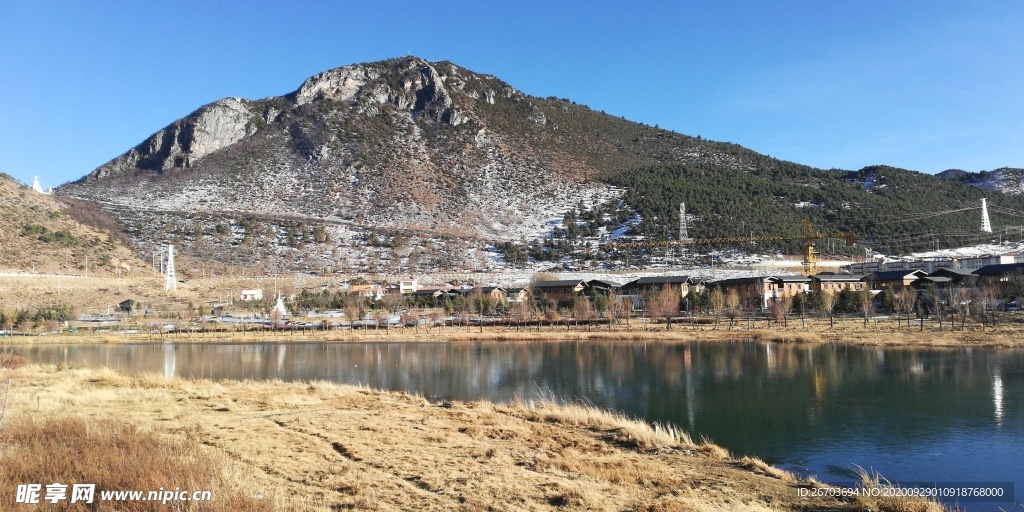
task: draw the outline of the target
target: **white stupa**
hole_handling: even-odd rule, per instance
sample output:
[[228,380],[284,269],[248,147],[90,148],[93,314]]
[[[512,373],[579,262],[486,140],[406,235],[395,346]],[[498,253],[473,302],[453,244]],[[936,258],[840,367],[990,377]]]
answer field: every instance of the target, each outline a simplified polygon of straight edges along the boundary
[[275,305],[272,310],[272,312],[279,312],[282,319],[287,316],[287,312],[285,307],[281,293],[279,292],[277,296],[277,300]]
[[34,176],[34,179],[32,187],[34,191],[42,194],[51,195],[52,193],[52,188],[48,188],[47,190],[43,190],[38,180],[38,176]]

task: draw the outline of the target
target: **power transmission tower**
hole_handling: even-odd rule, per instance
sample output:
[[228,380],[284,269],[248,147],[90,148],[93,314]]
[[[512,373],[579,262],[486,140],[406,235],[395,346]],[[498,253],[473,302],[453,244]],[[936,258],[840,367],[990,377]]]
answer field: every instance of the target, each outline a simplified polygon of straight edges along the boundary
[[167,265],[165,281],[165,291],[177,290],[177,282],[174,261],[174,251],[172,243],[167,245]]
[[678,244],[675,244],[675,249],[681,253],[685,253],[685,244],[690,241],[688,234],[688,226],[685,209],[685,203],[679,203],[679,227]]
[[679,240],[680,242],[689,241],[688,231],[688,227],[685,210],[685,203],[680,203],[679,208],[680,223]]
[[981,227],[981,231],[987,233],[991,233],[992,231],[990,220],[987,208],[987,198],[982,198],[981,202],[982,208]]

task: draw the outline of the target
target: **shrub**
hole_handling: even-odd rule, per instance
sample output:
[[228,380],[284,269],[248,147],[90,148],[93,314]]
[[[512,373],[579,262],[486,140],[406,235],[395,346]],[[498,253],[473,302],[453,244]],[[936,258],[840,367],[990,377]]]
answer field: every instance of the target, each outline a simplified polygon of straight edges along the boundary
[[6,423],[0,437],[0,488],[15,489],[19,484],[36,483],[44,485],[55,482],[63,484],[87,483],[96,484],[94,503],[88,504],[66,500],[47,506],[47,510],[85,511],[97,509],[101,491],[155,490],[179,488],[184,491],[212,491],[212,502],[176,502],[172,505],[154,501],[132,501],[130,510],[163,512],[185,505],[188,510],[217,511],[272,511],[270,504],[258,501],[228,487],[223,479],[220,461],[208,455],[197,442],[167,440],[124,423],[106,421],[102,423],[69,417],[39,420],[24,418]]

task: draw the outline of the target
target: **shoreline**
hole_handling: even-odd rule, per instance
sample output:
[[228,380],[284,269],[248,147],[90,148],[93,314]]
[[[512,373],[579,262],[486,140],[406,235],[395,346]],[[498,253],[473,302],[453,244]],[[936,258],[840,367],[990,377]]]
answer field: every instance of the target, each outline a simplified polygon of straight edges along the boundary
[[832,326],[827,321],[815,319],[802,326],[798,318],[789,327],[751,328],[739,324],[730,330],[725,321],[716,330],[712,325],[702,324],[696,328],[688,323],[674,323],[670,330],[661,324],[614,326],[610,329],[605,325],[573,326],[557,325],[514,327],[501,326],[439,327],[427,328],[395,327],[369,330],[344,328],[325,331],[321,330],[201,331],[166,333],[120,333],[116,331],[101,333],[23,335],[19,334],[0,336],[0,345],[156,343],[172,342],[191,343],[313,342],[341,343],[398,342],[423,343],[504,342],[634,342],[675,343],[747,340],[784,343],[834,343],[864,346],[921,347],[977,347],[1024,348],[1024,324],[1017,322],[982,328],[976,324],[969,325],[963,330],[950,328],[948,324],[939,332],[937,325],[926,324],[923,330],[917,325],[896,327],[895,322],[888,320],[883,323],[869,322],[866,328],[860,319],[847,319]]
[[104,429],[109,421],[129,423],[171,442],[191,442],[227,467],[224,492],[240,492],[256,496],[273,510],[335,510],[341,508],[380,510],[478,510],[497,509],[546,510],[556,508],[583,510],[862,510],[911,510],[944,510],[934,503],[844,501],[825,497],[800,498],[797,490],[823,486],[747,457],[739,458],[706,441],[696,442],[675,426],[650,424],[583,405],[545,402],[431,402],[421,396],[318,381],[304,382],[165,379],[157,374],[126,376],[108,369],[62,369],[52,366],[32,365],[12,370],[0,369],[13,381],[6,425],[18,425],[23,418],[53,419],[76,417]]

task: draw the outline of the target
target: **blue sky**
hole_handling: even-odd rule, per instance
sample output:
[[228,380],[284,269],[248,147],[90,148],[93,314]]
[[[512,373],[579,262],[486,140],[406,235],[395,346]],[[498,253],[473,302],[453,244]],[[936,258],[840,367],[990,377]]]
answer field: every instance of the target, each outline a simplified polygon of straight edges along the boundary
[[931,173],[950,168],[977,170],[1024,165],[1024,3],[1017,1],[967,2],[784,2],[455,2],[262,2],[258,1],[92,2],[0,1],[0,170],[28,184],[37,174],[45,187],[76,179],[204,104],[230,95],[254,99],[289,93],[316,72],[352,63],[381,60],[410,53],[432,61],[448,60],[475,71],[493,74],[530,95],[564,97],[614,115],[695,136],[736,143],[775,157],[824,168],[856,169],[870,164],[886,164]]

